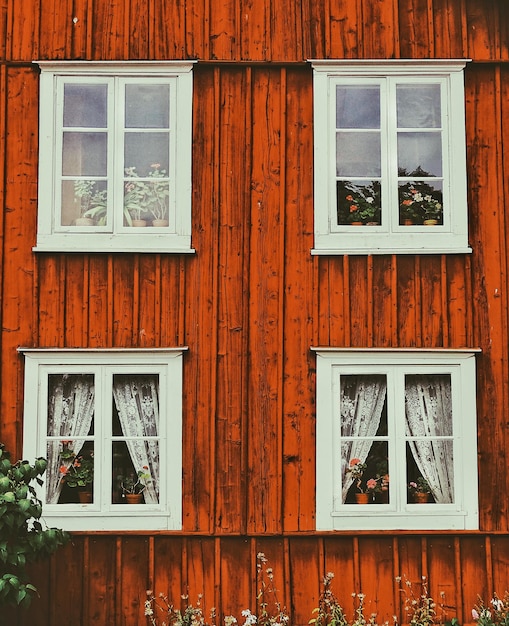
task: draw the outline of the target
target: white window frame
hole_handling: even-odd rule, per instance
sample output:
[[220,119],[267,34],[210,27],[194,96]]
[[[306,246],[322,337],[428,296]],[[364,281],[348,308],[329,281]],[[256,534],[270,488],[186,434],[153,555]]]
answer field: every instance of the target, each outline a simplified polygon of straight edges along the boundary
[[[98,61],[35,61],[41,70],[40,84],[39,180],[38,194],[38,227],[35,251],[106,252],[161,252],[192,253],[191,240],[192,98],[193,82],[192,75],[193,61],[128,61],[120,62]],[[123,173],[123,135],[120,86],[133,81],[137,83],[164,83],[170,85],[170,147],[169,151],[170,223],[168,227],[154,228],[127,227],[122,224],[123,210],[118,208],[123,202],[123,186],[118,185]],[[108,197],[111,227],[97,226],[60,226],[61,178],[62,144],[63,86],[66,82],[91,84],[95,82],[108,85],[108,178],[110,189]],[[110,184],[115,178],[115,190]]]
[[[117,439],[107,430],[111,420],[112,403],[111,382],[112,374],[157,374],[159,378],[159,399],[160,405],[159,442],[160,477],[159,502],[155,504],[128,505],[111,503],[111,486],[108,480],[101,481],[101,471],[94,472],[94,502],[90,504],[47,504],[45,485],[38,488],[38,496],[43,503],[44,517],[49,524],[73,531],[102,530],[180,530],[182,526],[182,364],[184,348],[162,349],[100,349],[38,349],[19,348],[25,359],[24,439],[23,450],[25,458],[46,457],[48,398],[48,375],[63,373],[94,373],[96,385],[94,435],[86,438],[94,441],[94,460],[107,476],[111,474],[111,442]],[[107,418],[100,420],[102,414]]]
[[[475,350],[421,349],[367,349],[313,348],[317,358],[316,451],[316,530],[378,530],[382,529],[457,530],[478,528],[476,397]],[[400,462],[399,473],[394,463],[394,453],[404,456],[405,440],[393,429],[395,422],[399,423],[399,434],[404,428],[404,383],[392,383],[403,373],[450,373],[452,390],[454,458],[454,504],[416,504],[407,502],[405,462]],[[342,504],[340,495],[341,483],[339,378],[341,374],[370,374],[375,373],[388,374],[387,398],[388,404],[389,446],[391,482],[389,504]],[[391,398],[395,408],[389,407]]]
[[[322,255],[347,254],[406,254],[469,253],[466,174],[465,117],[463,70],[468,60],[413,60],[394,59],[385,61],[363,60],[312,60],[314,87],[314,195],[315,233],[313,254]],[[399,205],[395,178],[397,174],[394,89],[396,82],[424,84],[431,82],[441,84],[442,96],[444,224],[437,226],[401,226],[397,218]],[[337,225],[336,175],[336,84],[379,84],[385,93],[381,101],[382,161],[382,225],[366,226]]]

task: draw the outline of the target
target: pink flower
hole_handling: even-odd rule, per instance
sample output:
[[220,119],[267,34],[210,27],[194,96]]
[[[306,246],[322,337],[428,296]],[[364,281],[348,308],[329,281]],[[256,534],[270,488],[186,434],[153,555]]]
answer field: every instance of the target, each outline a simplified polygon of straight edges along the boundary
[[474,621],[477,621],[479,618],[480,617],[479,614],[476,609],[472,609],[472,619],[473,617]]
[[351,459],[349,464],[351,468],[352,467],[360,463],[361,462],[359,458],[354,458],[352,459]]
[[366,484],[368,490],[373,490],[375,489],[377,485],[377,481],[374,479],[372,478],[368,480]]

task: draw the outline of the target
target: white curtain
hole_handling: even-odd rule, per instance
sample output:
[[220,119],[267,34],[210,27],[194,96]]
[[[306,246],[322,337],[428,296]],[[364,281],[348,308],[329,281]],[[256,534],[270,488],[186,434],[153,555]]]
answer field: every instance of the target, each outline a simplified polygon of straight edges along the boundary
[[421,438],[414,440],[410,440],[409,444],[416,464],[421,474],[429,484],[433,497],[437,503],[453,503],[453,444],[451,439],[437,439],[437,437],[452,437],[452,411],[451,384],[449,375],[414,375],[406,377],[405,388],[405,407],[407,436]]
[[[69,446],[77,456],[85,443],[85,438],[90,432],[94,410],[94,378],[92,374],[51,374],[48,380],[48,437],[58,436],[63,440],[69,441]],[[62,487],[60,467],[70,465],[71,461],[64,461],[61,457],[62,446],[61,441],[49,440],[47,453],[48,463],[46,475],[46,499],[49,504],[57,504]]]
[[[113,394],[123,434],[127,438],[126,443],[136,474],[139,470],[149,472],[151,479],[143,492],[145,503],[158,503],[159,483],[159,456],[158,441],[139,438],[158,436],[159,412],[158,391],[159,385],[157,376],[141,376],[115,375],[113,382]],[[142,470],[145,466],[149,470]],[[138,438],[134,440],[130,437]]]
[[354,480],[348,470],[350,459],[359,458],[361,463],[365,463],[373,442],[372,438],[377,433],[385,401],[387,383],[384,375],[341,376],[340,412],[342,444],[341,448],[342,472],[342,503],[346,501],[348,492]]

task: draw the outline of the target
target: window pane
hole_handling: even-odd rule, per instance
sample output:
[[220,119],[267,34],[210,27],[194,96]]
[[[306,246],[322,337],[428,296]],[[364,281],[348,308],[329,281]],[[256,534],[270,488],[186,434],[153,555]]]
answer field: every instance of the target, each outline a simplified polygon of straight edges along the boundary
[[353,176],[360,177],[381,176],[381,152],[380,133],[376,132],[341,132],[336,134],[336,172],[337,176]]
[[135,168],[136,174],[141,177],[147,177],[156,164],[160,170],[164,169],[167,173],[169,168],[169,133],[141,133],[131,132],[125,134],[124,161],[124,168]]
[[399,195],[399,221],[400,225],[406,224],[408,220],[417,225],[423,224],[425,220],[436,220],[439,225],[443,224],[443,202],[442,181],[427,180],[425,181],[414,181],[400,182],[398,191]]
[[[126,375],[114,374],[113,379],[113,395],[112,430],[115,436],[122,437],[123,441],[116,442],[113,450],[116,481],[113,491],[113,501],[119,497],[118,491],[120,488],[120,497],[131,492],[142,492],[144,503],[157,503],[159,499],[159,445],[157,440],[159,424],[159,377],[155,375]],[[122,502],[127,500],[123,497]]]
[[441,132],[421,133],[409,133],[398,133],[398,169],[401,176],[442,176],[442,155]]
[[452,437],[453,431],[452,414],[451,375],[405,375],[405,410],[407,446],[407,477],[409,489],[409,501],[411,501],[415,492],[430,492],[429,500],[438,503],[450,503],[454,501],[454,451]]
[[87,133],[64,132],[63,139],[62,175],[67,176],[107,176],[107,133]]
[[[103,225],[107,224],[107,181],[81,180],[66,180],[62,181],[62,199],[61,222],[62,226],[76,225],[80,226],[93,225]],[[86,222],[90,219],[90,223]]]
[[350,181],[337,181],[337,215],[338,225],[355,224],[361,222],[365,224],[381,223],[382,218],[381,211],[381,185],[379,181],[360,181],[350,180]]
[[169,128],[169,85],[145,85],[127,84],[125,91],[125,124],[126,128]]
[[64,104],[63,123],[64,127],[107,128],[107,85],[87,84],[71,84],[69,83],[64,85]]
[[441,124],[440,84],[420,85],[406,84],[408,85],[397,85],[396,98],[397,96],[397,123],[399,128],[439,128]]
[[336,87],[336,122],[337,128],[345,129],[352,128],[366,129],[375,128],[380,128],[380,88],[377,86],[366,85],[362,86],[344,85],[340,85]]

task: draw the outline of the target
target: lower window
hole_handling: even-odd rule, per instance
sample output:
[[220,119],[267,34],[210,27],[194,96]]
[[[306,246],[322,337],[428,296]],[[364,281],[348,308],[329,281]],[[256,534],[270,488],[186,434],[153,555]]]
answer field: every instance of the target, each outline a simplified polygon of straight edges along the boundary
[[181,441],[182,349],[169,350],[22,350],[26,359],[25,376],[24,454],[29,458],[43,456],[49,460],[40,495],[44,505],[44,515],[64,528],[72,530],[117,529],[179,529],[181,525]]
[[349,350],[317,349],[317,528],[322,530],[399,528],[444,529],[478,527],[475,392],[475,357],[473,351],[431,350]]

